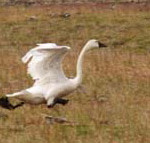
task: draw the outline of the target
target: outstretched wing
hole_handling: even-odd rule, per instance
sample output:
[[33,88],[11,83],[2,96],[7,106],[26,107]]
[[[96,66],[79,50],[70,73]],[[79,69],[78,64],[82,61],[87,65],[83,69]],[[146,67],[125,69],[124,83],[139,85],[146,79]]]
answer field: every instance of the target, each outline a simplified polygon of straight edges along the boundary
[[62,69],[62,65],[61,64],[62,60],[67,52],[70,48],[71,47],[63,46],[59,46],[53,43],[48,43],[44,44],[37,44],[38,46],[32,49],[28,52],[26,54],[22,59],[23,62],[26,63],[28,62],[28,72],[34,80],[38,81],[41,80],[46,79],[50,81],[57,82],[61,81],[66,79],[66,78]]

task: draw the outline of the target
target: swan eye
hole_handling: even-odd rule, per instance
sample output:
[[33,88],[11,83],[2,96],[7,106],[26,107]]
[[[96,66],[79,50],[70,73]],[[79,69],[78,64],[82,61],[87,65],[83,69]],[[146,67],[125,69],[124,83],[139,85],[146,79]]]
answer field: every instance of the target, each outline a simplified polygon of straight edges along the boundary
[[98,41],[97,40],[99,47],[99,48],[106,47],[108,47],[106,45]]

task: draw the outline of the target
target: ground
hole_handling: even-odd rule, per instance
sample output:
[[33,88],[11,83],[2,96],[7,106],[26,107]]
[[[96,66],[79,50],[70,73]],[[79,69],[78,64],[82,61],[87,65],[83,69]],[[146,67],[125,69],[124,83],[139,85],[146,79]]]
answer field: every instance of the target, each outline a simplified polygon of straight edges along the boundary
[[[65,106],[57,105],[53,109],[49,109],[44,105],[34,106],[26,105],[13,111],[0,108],[0,141],[7,143],[36,143],[113,143],[150,143],[150,138],[149,134],[150,130],[150,103],[150,51],[149,47],[150,43],[150,19],[149,4],[145,5],[141,4],[109,5],[101,4],[97,5],[93,4],[83,4],[81,5],[52,5],[46,6],[42,5],[32,6],[20,6],[0,7],[0,80],[0,86],[1,96],[21,90],[31,86],[33,82],[30,76],[26,72],[26,65],[22,64],[21,58],[29,49],[34,47],[36,43],[55,42],[61,45],[67,45],[73,48],[65,59],[63,65],[66,75],[71,76],[75,76],[76,61],[79,53],[84,44],[90,39],[95,38],[108,45],[108,49],[94,50],[85,56],[83,71],[84,70],[83,84],[87,92],[77,91],[68,96],[70,102]],[[50,125],[44,119],[43,114],[59,117],[64,117],[79,124],[74,125],[58,124]],[[69,13],[71,17],[65,17],[63,13]],[[13,99],[12,102],[18,102]]]

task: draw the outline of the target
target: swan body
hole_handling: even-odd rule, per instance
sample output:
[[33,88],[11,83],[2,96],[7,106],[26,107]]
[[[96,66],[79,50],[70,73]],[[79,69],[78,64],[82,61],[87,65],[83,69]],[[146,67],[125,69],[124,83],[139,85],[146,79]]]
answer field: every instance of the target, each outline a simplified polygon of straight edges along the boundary
[[77,63],[77,74],[75,78],[71,79],[67,78],[64,73],[62,69],[62,61],[67,53],[69,50],[70,52],[70,47],[66,46],[59,46],[54,43],[39,44],[34,48],[30,50],[26,54],[22,59],[23,63],[28,63],[28,72],[35,81],[32,87],[29,88],[16,93],[6,95],[7,98],[13,97],[30,104],[39,104],[46,103],[48,107],[53,107],[54,104],[55,106],[55,100],[58,98],[60,103],[66,100],[60,99],[63,97],[74,91],[74,90],[78,88],[82,81],[82,67],[83,59],[85,52],[95,48],[107,47],[105,45],[94,39],[88,41],[83,48],[79,56]]

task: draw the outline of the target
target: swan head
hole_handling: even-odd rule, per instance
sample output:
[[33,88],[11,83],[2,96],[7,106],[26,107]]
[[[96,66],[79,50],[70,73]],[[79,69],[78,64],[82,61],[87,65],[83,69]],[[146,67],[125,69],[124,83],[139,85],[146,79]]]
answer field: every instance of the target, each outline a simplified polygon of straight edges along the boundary
[[89,40],[86,45],[86,50],[89,50],[102,48],[107,47],[106,45],[95,39],[91,39],[93,40]]

